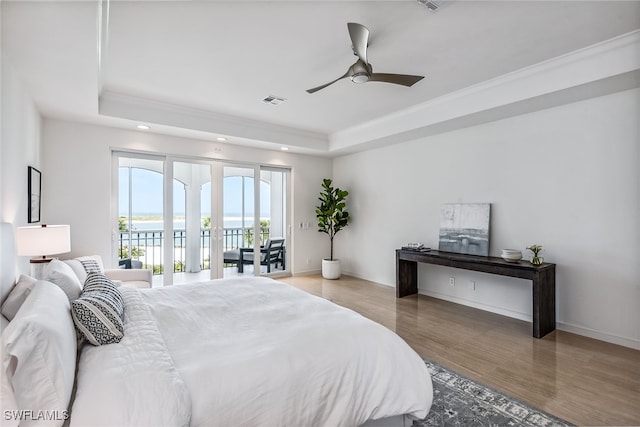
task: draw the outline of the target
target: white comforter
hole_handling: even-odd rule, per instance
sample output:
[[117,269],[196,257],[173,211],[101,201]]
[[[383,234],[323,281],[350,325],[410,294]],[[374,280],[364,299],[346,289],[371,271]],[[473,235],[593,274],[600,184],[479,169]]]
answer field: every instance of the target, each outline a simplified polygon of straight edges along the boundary
[[83,349],[79,364],[76,395],[71,414],[72,426],[282,426],[356,426],[367,420],[402,414],[425,417],[432,402],[432,387],[429,373],[420,357],[394,332],[351,311],[282,283],[265,278],[235,278],[146,290],[121,287],[125,302],[125,335],[120,343]]

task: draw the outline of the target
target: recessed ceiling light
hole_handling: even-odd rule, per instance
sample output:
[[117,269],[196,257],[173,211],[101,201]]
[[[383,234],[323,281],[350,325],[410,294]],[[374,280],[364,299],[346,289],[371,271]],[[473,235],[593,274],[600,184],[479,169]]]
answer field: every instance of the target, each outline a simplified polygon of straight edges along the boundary
[[287,147],[281,147],[281,150],[283,151],[287,151],[290,149]]
[[227,138],[221,137],[217,137],[216,140],[222,142],[227,141]]
[[135,127],[138,129],[143,130],[148,130],[151,128],[147,125],[139,124]]

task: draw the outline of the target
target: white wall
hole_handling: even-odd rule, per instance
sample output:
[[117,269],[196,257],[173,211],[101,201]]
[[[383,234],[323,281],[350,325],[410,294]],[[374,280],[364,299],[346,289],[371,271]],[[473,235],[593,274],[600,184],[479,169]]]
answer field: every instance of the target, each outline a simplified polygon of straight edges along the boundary
[[[543,244],[545,261],[557,263],[556,287],[558,328],[640,349],[640,144],[639,140],[640,90],[635,89],[379,149],[340,157],[334,161],[334,184],[350,191],[351,225],[336,237],[336,249],[346,271],[356,276],[395,287],[395,249],[408,242],[420,241],[437,249],[440,204],[450,202],[491,202],[491,255],[498,256],[502,248],[523,248],[532,244]],[[419,267],[420,292],[523,319],[531,320],[531,287],[528,281],[441,267],[424,265]],[[474,292],[468,288],[468,280],[475,280],[478,288]],[[449,287],[448,277],[456,277],[456,287]]]
[[[28,166],[33,166],[40,169],[40,154],[41,150],[40,133],[41,121],[40,116],[32,100],[19,77],[8,61],[3,56],[1,67],[1,99],[0,190],[0,222],[9,222],[15,227],[27,225],[28,188],[27,173]],[[18,257],[16,268],[16,273],[29,273],[29,263],[27,257]],[[42,217],[44,223],[47,219],[47,210],[42,210]]]
[[[111,149],[117,149],[176,154],[228,160],[241,160],[246,162],[292,167],[293,224],[303,221],[313,221],[315,217],[315,205],[322,178],[331,175],[331,160],[281,152],[235,147],[231,144],[223,144],[206,141],[187,139],[132,130],[128,130],[50,119],[43,121],[43,207],[47,210],[49,222],[71,224],[72,251],[69,257],[90,254],[99,254],[107,261],[111,258],[111,232],[114,227],[111,223]],[[302,230],[295,228],[290,248],[293,257],[292,270],[295,275],[320,270],[322,256],[321,237],[314,229]]]

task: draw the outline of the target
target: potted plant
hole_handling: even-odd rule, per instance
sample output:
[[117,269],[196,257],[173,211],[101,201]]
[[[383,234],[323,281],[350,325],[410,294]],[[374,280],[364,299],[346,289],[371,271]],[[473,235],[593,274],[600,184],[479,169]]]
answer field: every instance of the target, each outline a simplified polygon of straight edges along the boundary
[[322,274],[325,279],[339,279],[341,272],[340,260],[334,259],[333,241],[336,234],[348,225],[350,218],[349,214],[346,209],[346,199],[348,195],[348,191],[332,187],[332,179],[323,179],[322,186],[322,190],[319,197],[320,205],[316,207],[316,214],[318,222],[318,231],[329,235],[330,243],[330,259],[323,259],[322,266]]

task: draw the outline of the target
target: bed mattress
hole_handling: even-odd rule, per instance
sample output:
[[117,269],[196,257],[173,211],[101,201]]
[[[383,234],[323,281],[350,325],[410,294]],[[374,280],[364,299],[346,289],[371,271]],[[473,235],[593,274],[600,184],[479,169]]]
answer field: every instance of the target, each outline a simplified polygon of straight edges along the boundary
[[97,347],[84,346],[79,362],[76,394],[71,413],[71,426],[101,425],[174,426],[356,426],[370,420],[406,413],[421,419],[428,413],[433,396],[430,375],[420,357],[394,332],[350,310],[268,278],[251,277],[226,279],[154,289],[120,288],[125,301],[125,335],[120,343]]

